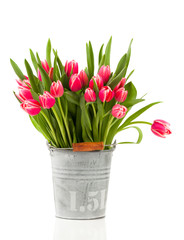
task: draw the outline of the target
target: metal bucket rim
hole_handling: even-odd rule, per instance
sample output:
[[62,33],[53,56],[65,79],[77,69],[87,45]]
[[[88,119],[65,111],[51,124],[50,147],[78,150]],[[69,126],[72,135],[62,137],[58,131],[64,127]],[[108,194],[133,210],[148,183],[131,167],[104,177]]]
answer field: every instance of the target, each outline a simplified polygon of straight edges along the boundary
[[[53,146],[47,141],[46,143],[49,150],[52,151],[50,150],[55,151],[65,151],[73,152],[72,150],[74,149],[72,148],[57,148]],[[89,151],[84,151],[87,152],[113,152],[115,150],[117,143],[116,145],[116,141],[115,140],[113,144],[105,145],[106,146],[112,146],[112,148],[107,150],[103,150]]]

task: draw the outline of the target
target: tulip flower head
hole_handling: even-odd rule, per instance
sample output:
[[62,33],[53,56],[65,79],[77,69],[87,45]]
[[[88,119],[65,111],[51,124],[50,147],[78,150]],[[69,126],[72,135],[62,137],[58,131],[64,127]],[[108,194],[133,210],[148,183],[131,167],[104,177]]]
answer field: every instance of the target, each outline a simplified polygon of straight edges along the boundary
[[114,96],[114,93],[109,86],[104,86],[104,88],[103,86],[99,92],[99,97],[102,102],[106,102],[104,101],[108,102],[111,101]]
[[18,95],[16,95],[18,99],[22,102],[24,102],[26,100],[33,99],[32,95],[30,90],[25,88],[26,89],[22,89],[20,90]]
[[88,78],[88,77],[85,71],[83,70],[81,70],[79,74],[80,80],[81,78],[82,85],[83,87],[87,86],[89,81]]
[[39,100],[41,105],[44,109],[49,109],[54,106],[55,102],[55,99],[48,91],[44,91],[44,94],[39,96]]
[[16,80],[18,84],[18,88],[19,90],[24,89],[30,89],[31,87],[31,85],[29,79],[24,79],[23,81],[19,79],[20,80]]
[[115,91],[114,96],[116,101],[120,102],[124,102],[126,99],[128,92],[129,91],[126,91],[124,87],[123,87],[119,88],[119,89]]
[[104,83],[107,83],[109,79],[111,72],[110,67],[108,65],[106,66],[103,65],[100,69],[98,73],[101,77]]
[[95,90],[90,89],[92,88],[87,88],[85,91],[84,97],[87,103],[88,102],[95,102],[96,100],[96,95],[94,91]]
[[26,100],[20,105],[23,110],[27,113],[32,116],[39,114],[40,110],[41,112],[41,107],[39,102],[33,99],[28,99],[30,100]]
[[120,88],[124,87],[124,86],[126,82],[126,78],[122,78],[121,80],[114,89],[114,92],[118,90]]
[[152,125],[151,127],[151,131],[157,136],[164,138],[165,138],[165,135],[167,135],[171,134],[170,125],[169,123],[163,120],[155,120]]
[[126,115],[127,109],[126,107],[119,104],[117,104],[113,106],[112,110],[112,114],[115,118],[120,119],[124,117]]
[[82,87],[82,83],[80,77],[79,78],[78,74],[73,74],[70,78],[69,82],[69,86],[71,90],[71,91],[75,92],[79,91]]
[[94,89],[94,84],[93,79],[95,81],[97,85],[99,90],[103,87],[104,83],[103,85],[103,81],[101,77],[99,77],[101,76],[97,74],[96,76],[93,76],[89,83],[89,87],[92,89]]
[[65,71],[67,76],[70,77],[71,73],[74,74],[78,74],[78,63],[74,60],[70,61],[66,61],[65,66]]
[[[45,70],[47,74],[49,73],[49,69],[50,69],[48,64],[46,60],[45,61],[41,61],[42,66],[44,70]],[[37,74],[38,74],[38,78],[41,82],[42,80],[41,74],[39,68]]]
[[62,96],[64,92],[64,89],[62,84],[60,80],[56,81],[58,82],[52,82],[50,89],[50,93],[51,93],[53,97],[57,98]]

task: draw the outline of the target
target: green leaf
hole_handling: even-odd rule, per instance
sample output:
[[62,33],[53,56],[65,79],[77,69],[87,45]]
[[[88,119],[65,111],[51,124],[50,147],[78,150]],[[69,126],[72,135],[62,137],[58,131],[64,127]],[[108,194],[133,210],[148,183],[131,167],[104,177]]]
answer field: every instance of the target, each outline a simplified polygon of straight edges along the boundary
[[36,58],[32,50],[30,48],[30,54],[32,62],[36,72],[37,74],[38,67]]
[[76,115],[76,123],[75,121],[76,128],[76,132],[77,142],[82,142],[82,133],[81,118],[81,109],[78,105]]
[[14,70],[14,71],[18,77],[22,80],[26,79],[25,78],[24,74],[22,72],[16,63],[11,59],[10,58],[10,62]]
[[89,42],[89,52],[91,61],[92,73],[91,73],[93,77],[94,73],[94,55],[92,45],[90,41]]
[[90,80],[91,78],[94,74],[94,58],[92,46],[90,41],[88,46],[87,42],[86,45],[86,53],[87,59],[88,73],[89,75],[88,76]]
[[[64,72],[64,67],[57,53],[57,61],[59,68],[61,76],[62,75],[66,72]],[[56,57],[56,52],[53,48],[53,52]]]
[[129,74],[126,79],[126,82],[128,80],[135,70],[132,70]]
[[101,59],[98,70],[99,71],[102,66],[103,64],[104,66],[105,58],[105,54],[104,54]]
[[37,61],[41,66],[42,64],[38,53],[36,51],[36,55]]
[[127,143],[134,144],[138,144],[142,141],[143,135],[142,131],[139,127],[135,126],[130,126],[132,127],[127,127],[122,130],[125,130],[131,128],[133,128],[137,130],[139,134],[138,139],[136,142],[121,142],[117,144],[123,144]]
[[31,86],[34,92],[35,91],[37,94],[38,92],[38,88],[36,83],[36,79],[35,79],[31,68],[29,64],[25,58],[25,64],[27,72]]
[[89,128],[90,132],[92,129],[91,122],[89,116],[89,114],[87,108],[85,104],[85,100],[83,95],[81,95],[80,100],[80,105],[82,113],[82,115],[84,119],[84,123],[87,128]]
[[159,103],[162,103],[160,102],[156,102],[152,103],[142,108],[133,114],[128,118],[126,120],[118,129],[118,132],[122,131],[125,127],[129,125],[130,123],[144,112],[150,108],[151,107]]
[[48,64],[50,68],[52,67],[51,58],[51,42],[49,38],[48,40],[46,50],[46,59]]
[[124,54],[122,58],[120,60],[117,66],[115,73],[114,73],[116,77],[122,70],[123,69],[124,69],[126,65],[127,55],[128,54]]
[[22,103],[19,99],[14,91],[13,92],[13,93],[16,98],[19,102],[20,103]]
[[33,97],[33,99],[36,99],[34,100],[39,101],[39,95],[32,89],[30,89],[31,93]]
[[[131,53],[131,47],[133,40],[134,39],[131,39],[127,53],[126,67],[126,70],[127,71],[129,64]],[[126,74],[126,73],[125,71],[125,76]]]
[[129,91],[128,92],[127,99],[126,97],[125,103],[127,100],[127,102],[133,99],[136,99],[137,95],[137,91],[136,88],[132,82],[130,82],[125,85],[125,90]]
[[52,83],[52,82],[48,75],[41,65],[39,64],[38,63],[38,67],[40,71],[42,79],[42,82],[45,90],[50,92],[50,87]]
[[102,45],[99,52],[98,59],[98,64],[99,66],[103,55],[103,50],[104,44],[102,44]]
[[65,88],[64,94],[65,98],[70,102],[79,106],[80,104],[80,98],[75,92],[69,91],[66,89]]
[[111,50],[112,36],[111,36],[108,43],[107,44],[105,51],[105,63],[104,61],[105,66],[109,65],[110,67],[110,56]]
[[136,104],[140,103],[141,102],[146,100],[144,99],[132,99],[130,100],[126,100],[122,103],[120,104],[122,105],[128,108],[129,108],[135,105]]
[[107,85],[111,87],[111,89],[114,89],[119,82],[120,82],[123,77],[125,77],[126,69],[126,67],[123,69],[122,70],[115,78],[109,80],[107,84]]

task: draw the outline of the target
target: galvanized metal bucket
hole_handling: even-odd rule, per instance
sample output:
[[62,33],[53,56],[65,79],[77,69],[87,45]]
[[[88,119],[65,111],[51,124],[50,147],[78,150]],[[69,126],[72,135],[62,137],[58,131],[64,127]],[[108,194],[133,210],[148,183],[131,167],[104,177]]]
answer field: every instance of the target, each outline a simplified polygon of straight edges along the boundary
[[100,218],[105,216],[106,204],[108,189],[110,172],[111,164],[112,154],[115,148],[115,146],[109,150],[96,151],[90,152],[73,152],[72,150],[62,149],[56,148],[49,146],[52,164],[52,168],[53,184],[55,204],[56,216],[57,217],[68,219],[95,219]]

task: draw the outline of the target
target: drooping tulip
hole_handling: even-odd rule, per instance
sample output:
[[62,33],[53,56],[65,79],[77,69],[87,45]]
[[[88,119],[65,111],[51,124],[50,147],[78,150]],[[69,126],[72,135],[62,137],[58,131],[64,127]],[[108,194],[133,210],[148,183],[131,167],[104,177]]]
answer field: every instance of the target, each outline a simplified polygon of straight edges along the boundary
[[57,98],[62,96],[64,92],[64,89],[62,84],[60,80],[56,81],[58,82],[52,82],[50,89],[50,93],[51,93],[53,97]]
[[54,68],[52,66],[49,71],[49,75],[48,73],[50,79],[53,81],[53,72]]
[[115,104],[112,109],[112,112],[111,112],[114,117],[118,119],[120,119],[124,117],[126,115],[127,109],[126,107],[119,104]]
[[104,86],[104,88],[103,86],[99,92],[99,97],[102,102],[106,102],[104,101],[108,102],[111,101],[114,96],[114,93],[109,86]]
[[116,101],[120,102],[124,102],[125,101],[127,97],[128,91],[126,91],[124,87],[123,87],[119,88],[119,89],[115,91],[114,96]]
[[[42,66],[44,70],[45,70],[47,74],[49,73],[49,69],[50,69],[48,64],[46,60],[42,61],[41,62]],[[41,82],[42,80],[41,74],[39,68],[37,74],[38,74],[38,78]]]
[[41,106],[39,102],[33,99],[28,99],[30,100],[26,100],[20,105],[23,110],[27,113],[32,116],[39,114],[39,113],[41,110]]
[[155,120],[152,125],[151,127],[151,131],[157,136],[164,138],[165,138],[165,135],[167,135],[171,134],[170,125],[169,123],[163,120]]
[[124,87],[124,86],[126,82],[126,78],[122,78],[121,80],[114,89],[114,92],[118,90],[120,88]]
[[95,102],[96,100],[96,95],[94,91],[95,90],[90,89],[92,88],[87,88],[85,91],[84,97],[87,103],[88,102]]
[[65,71],[67,76],[70,77],[72,71],[72,74],[78,74],[78,63],[74,60],[70,61],[66,61],[65,66]]
[[26,100],[33,99],[32,95],[30,90],[25,88],[26,89],[21,89],[19,92],[19,94],[16,94],[17,98],[22,102],[24,102]]
[[79,91],[82,87],[82,83],[80,77],[79,78],[78,74],[73,74],[70,78],[69,82],[69,86],[71,90],[71,91],[75,92]]
[[30,89],[31,87],[31,85],[29,79],[24,79],[23,81],[19,79],[20,80],[16,80],[18,84],[18,88],[19,90],[24,89]]
[[108,82],[111,72],[109,65],[105,66],[103,65],[100,69],[98,73],[102,78],[103,82],[106,83]]
[[85,71],[83,70],[81,70],[79,74],[80,80],[81,78],[82,85],[83,87],[87,86],[89,81],[88,78],[88,77]]
[[49,109],[54,106],[55,102],[55,99],[48,91],[44,91],[44,94],[39,96],[39,100],[41,105],[44,109]]
[[93,76],[89,83],[89,87],[92,89],[94,89],[94,85],[93,78],[94,80],[95,81],[97,85],[99,90],[103,87],[104,83],[103,85],[103,81],[101,77],[99,77],[101,76],[97,74],[96,76]]

